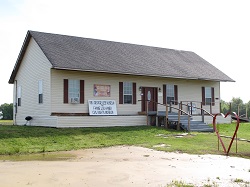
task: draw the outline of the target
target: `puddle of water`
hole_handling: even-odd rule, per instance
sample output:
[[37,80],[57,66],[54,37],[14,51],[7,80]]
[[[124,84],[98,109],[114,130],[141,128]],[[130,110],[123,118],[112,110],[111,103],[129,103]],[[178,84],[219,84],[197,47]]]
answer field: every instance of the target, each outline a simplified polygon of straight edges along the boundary
[[68,153],[40,153],[42,154],[37,154],[19,155],[0,155],[0,161],[61,161],[68,160],[76,158],[76,155],[75,155]]

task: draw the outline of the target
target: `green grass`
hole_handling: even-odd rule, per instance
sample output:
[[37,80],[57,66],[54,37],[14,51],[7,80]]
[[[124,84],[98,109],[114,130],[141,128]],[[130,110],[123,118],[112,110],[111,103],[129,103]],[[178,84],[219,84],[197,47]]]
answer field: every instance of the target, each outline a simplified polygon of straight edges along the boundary
[[[231,149],[230,154],[233,155],[250,157],[250,142],[243,141],[237,141],[237,151],[238,153],[236,155],[236,141],[234,141],[234,142]],[[236,123],[231,123],[233,124],[221,124],[217,125],[217,128],[221,136],[222,135],[228,136],[232,137],[235,131],[236,127]],[[238,128],[237,134],[237,138],[246,139],[246,140],[250,140],[250,123],[240,123],[239,130]],[[227,149],[231,140],[230,138],[223,138],[222,136],[222,139]],[[222,147],[220,147],[220,150],[222,150]],[[246,144],[244,143],[246,142]],[[244,146],[245,145],[247,146]]]
[[[236,126],[236,123],[231,123],[233,124],[222,124],[216,125],[219,127],[217,127],[221,135],[222,134],[228,136],[233,136],[233,134],[235,130]],[[239,130],[238,128],[237,136],[240,138],[242,138],[250,140],[250,123],[240,123]]]
[[[190,183],[186,183],[182,181],[172,181],[172,182],[166,185],[165,187],[195,187],[198,186]],[[199,187],[219,187],[219,186],[216,182],[212,182],[212,184],[209,180],[207,183],[208,184],[204,184],[201,186]]]
[[[121,145],[134,145],[166,151],[173,151],[184,152],[192,154],[224,154],[221,147],[219,151],[217,149],[217,138],[214,133],[192,133],[181,138],[177,138],[173,135],[183,133],[179,131],[168,130],[161,128],[148,126],[128,127],[117,127],[95,128],[65,128],[61,129],[44,127],[20,126],[6,125],[0,125],[0,155],[9,155],[48,152],[83,149],[88,148],[94,148]],[[233,153],[235,145],[232,148],[232,154],[238,156],[250,158],[250,148],[249,150],[250,143],[243,141],[238,141],[238,154]],[[243,125],[239,128],[246,129],[249,133],[241,133],[245,138],[249,137],[250,131],[249,129],[250,125]],[[220,128],[220,132],[226,133],[229,127],[227,129],[225,125]],[[164,144],[168,146],[154,148],[154,145]],[[227,138],[225,141],[229,141]]]
[[13,120],[0,120],[0,125],[13,125]]

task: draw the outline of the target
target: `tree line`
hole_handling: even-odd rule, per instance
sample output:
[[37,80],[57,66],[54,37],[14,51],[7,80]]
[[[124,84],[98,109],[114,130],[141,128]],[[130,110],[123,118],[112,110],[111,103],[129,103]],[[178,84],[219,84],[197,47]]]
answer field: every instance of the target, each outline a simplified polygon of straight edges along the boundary
[[221,101],[221,112],[225,114],[230,111],[230,106],[231,108],[231,112],[235,112],[237,114],[242,117],[250,117],[250,101],[249,101],[246,103],[245,103],[239,98],[234,98],[234,96],[230,102],[226,102],[222,100]]
[[12,120],[13,118],[13,104],[11,103],[9,104],[5,103],[1,105],[0,106],[0,119],[5,120]]
[[[250,117],[250,101],[247,103],[243,103],[243,101],[239,98],[234,98],[234,96],[230,102],[227,102],[223,100],[221,100],[221,112],[225,114],[230,111],[230,106],[231,108],[231,112],[236,112],[239,116],[246,117]],[[5,120],[12,120],[13,118],[13,103],[7,104],[8,103],[3,103],[5,104],[0,105],[0,119]]]

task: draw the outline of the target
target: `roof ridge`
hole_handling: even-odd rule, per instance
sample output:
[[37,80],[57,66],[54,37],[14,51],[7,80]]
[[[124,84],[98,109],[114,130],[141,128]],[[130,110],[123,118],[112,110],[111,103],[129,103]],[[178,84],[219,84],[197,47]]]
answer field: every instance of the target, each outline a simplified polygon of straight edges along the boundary
[[184,50],[168,48],[156,46],[145,45],[134,43],[123,42],[110,40],[94,38],[85,37],[72,35],[61,34],[55,33],[45,32],[29,30],[27,31],[31,33],[31,34],[34,33],[47,34],[59,36],[71,37],[76,38],[87,39],[99,41],[108,42],[112,42],[120,44],[134,45],[139,46],[154,48],[163,49],[172,50],[178,52],[190,52],[195,53],[192,51]]
[[[36,42],[52,65],[52,68],[60,69],[86,71],[112,73],[149,76],[178,78],[185,79],[210,80],[215,81],[235,81],[207,61],[192,51],[188,51],[149,46],[145,45],[119,42],[100,39],[87,38],[76,36],[50,33],[28,30],[27,36],[33,37]],[[12,83],[22,60],[19,56],[9,82]],[[22,47],[20,54],[24,54],[26,49]],[[24,47],[28,45],[27,40],[24,41]]]

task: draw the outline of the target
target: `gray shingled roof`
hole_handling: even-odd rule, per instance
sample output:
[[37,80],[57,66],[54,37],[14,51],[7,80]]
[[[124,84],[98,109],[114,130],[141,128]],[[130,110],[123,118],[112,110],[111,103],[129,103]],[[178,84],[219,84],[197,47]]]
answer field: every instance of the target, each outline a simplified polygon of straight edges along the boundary
[[[208,80],[221,81],[234,81],[229,77],[205,60],[193,52],[169,49],[139,45],[115,42],[93,39],[70,36],[46,33],[32,31],[28,31],[26,39],[26,44],[32,36],[51,63],[53,68],[60,69],[64,69],[84,71],[113,73],[150,76],[165,77]],[[21,54],[24,49],[25,52],[25,43],[16,63],[19,63]],[[20,66],[16,64],[15,68]]]

